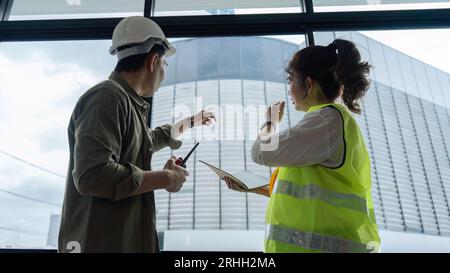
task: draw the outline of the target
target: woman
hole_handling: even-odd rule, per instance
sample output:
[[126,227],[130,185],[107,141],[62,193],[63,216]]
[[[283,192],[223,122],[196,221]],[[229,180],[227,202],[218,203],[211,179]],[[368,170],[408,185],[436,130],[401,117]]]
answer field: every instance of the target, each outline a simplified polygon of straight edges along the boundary
[[[270,187],[262,189],[257,193],[270,196],[266,218],[265,252],[377,252],[380,244],[371,195],[370,159],[360,130],[350,111],[359,114],[361,110],[358,102],[365,94],[369,86],[368,74],[371,66],[366,62],[361,62],[360,54],[353,42],[337,39],[327,46],[311,46],[303,49],[295,54],[286,69],[290,86],[290,96],[296,110],[306,112],[304,118],[293,127],[278,133],[277,128],[284,115],[285,102],[274,103],[268,110],[267,120],[252,148],[252,158],[256,163],[267,166],[278,167],[272,176]],[[234,190],[242,191],[233,181],[227,178],[227,186]]]

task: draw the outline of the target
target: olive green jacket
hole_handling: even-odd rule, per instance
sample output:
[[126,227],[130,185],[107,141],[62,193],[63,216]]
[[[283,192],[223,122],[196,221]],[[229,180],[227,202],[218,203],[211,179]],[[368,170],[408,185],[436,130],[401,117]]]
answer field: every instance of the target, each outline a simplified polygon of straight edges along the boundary
[[70,157],[59,237],[59,252],[159,252],[156,227],[154,192],[138,195],[132,195],[142,183],[145,170],[151,170],[151,161],[153,153],[167,146],[175,150],[181,146],[181,142],[172,138],[170,125],[149,129],[147,125],[149,106],[118,73],[113,72],[107,81],[103,81],[90,89],[79,99],[72,114],[68,130]]

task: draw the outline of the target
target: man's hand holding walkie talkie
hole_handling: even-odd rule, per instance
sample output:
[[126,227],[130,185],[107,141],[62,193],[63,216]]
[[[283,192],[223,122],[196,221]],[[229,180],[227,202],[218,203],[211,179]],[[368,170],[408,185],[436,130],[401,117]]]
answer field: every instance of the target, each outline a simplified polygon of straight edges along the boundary
[[168,176],[169,183],[170,183],[166,189],[169,192],[177,192],[182,188],[183,184],[186,180],[186,177],[189,176],[189,172],[184,168],[176,164],[177,157],[173,156],[166,162],[166,163],[164,167],[164,171],[166,171]]
[[169,179],[172,183],[173,184],[166,189],[169,192],[177,192],[182,188],[183,184],[186,180],[186,177],[190,175],[186,169],[186,163],[189,158],[199,144],[200,143],[196,143],[196,144],[191,150],[185,158],[177,158],[173,156],[167,161],[165,167],[164,165],[164,170],[165,170],[169,171],[169,175],[173,177]]

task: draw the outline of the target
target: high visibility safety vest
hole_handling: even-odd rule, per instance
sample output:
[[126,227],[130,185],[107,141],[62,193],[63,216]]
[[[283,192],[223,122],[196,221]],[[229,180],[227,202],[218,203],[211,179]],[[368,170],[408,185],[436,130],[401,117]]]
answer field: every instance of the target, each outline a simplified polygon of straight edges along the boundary
[[380,242],[371,195],[370,159],[362,135],[356,122],[347,108],[340,104],[333,103],[314,106],[307,111],[312,112],[325,107],[332,107],[338,111],[343,121],[344,153],[344,159],[341,165],[334,168],[318,165],[299,167],[282,167],[277,170],[276,181],[270,196],[266,217],[266,226],[265,251],[270,253],[277,252],[378,252]]

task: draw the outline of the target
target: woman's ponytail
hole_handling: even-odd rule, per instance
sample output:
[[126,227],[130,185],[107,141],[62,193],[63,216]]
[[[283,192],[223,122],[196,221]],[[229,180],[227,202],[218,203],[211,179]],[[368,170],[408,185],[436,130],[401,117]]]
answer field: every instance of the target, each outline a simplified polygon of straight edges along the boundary
[[361,110],[358,100],[363,97],[369,88],[370,82],[368,79],[368,75],[371,67],[367,62],[361,62],[361,57],[359,52],[354,43],[341,39],[335,39],[326,49],[337,50],[337,61],[335,66],[333,69],[337,79],[341,83],[342,91],[341,97],[345,105],[353,112],[360,114]]

